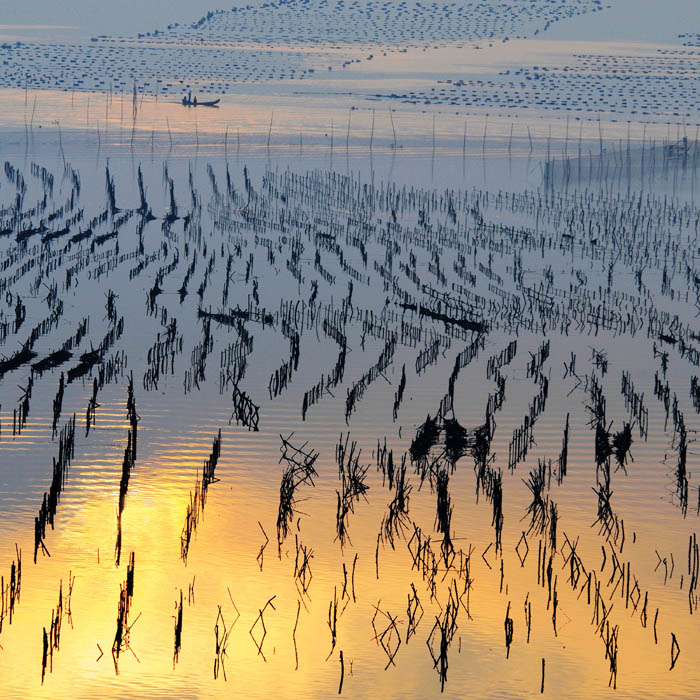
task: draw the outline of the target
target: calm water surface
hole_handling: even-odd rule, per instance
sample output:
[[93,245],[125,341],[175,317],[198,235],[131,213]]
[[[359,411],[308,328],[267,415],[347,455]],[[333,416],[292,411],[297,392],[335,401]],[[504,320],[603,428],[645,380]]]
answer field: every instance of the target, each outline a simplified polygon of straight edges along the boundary
[[[2,353],[9,360],[53,312],[57,320],[30,342],[36,357],[4,372],[0,381],[0,564],[6,596],[12,563],[21,549],[21,593],[0,629],[2,694],[29,697],[269,697],[326,697],[341,692],[357,697],[423,697],[444,694],[450,697],[524,697],[541,694],[543,658],[545,696],[690,697],[698,683],[694,537],[699,499],[693,447],[697,415],[690,390],[697,363],[695,152],[680,160],[656,144],[633,142],[623,168],[611,166],[613,143],[593,162],[598,136],[589,133],[583,165],[553,165],[553,177],[543,180],[544,130],[534,156],[522,137],[510,157],[503,137],[484,153],[478,136],[463,151],[461,137],[438,135],[438,148],[389,148],[390,125],[382,124],[384,142],[370,157],[365,144],[317,144],[296,150],[288,122],[284,146],[262,148],[268,111],[262,106],[239,147],[231,130],[222,149],[223,122],[205,125],[200,150],[187,123],[171,120],[177,142],[171,151],[166,129],[141,129],[133,147],[117,117],[104,134],[51,128],[11,131],[0,152],[5,166],[0,187],[0,236]],[[59,381],[112,332],[113,339],[89,372],[65,385],[57,431],[75,417],[75,452],[34,564],[35,525],[60,447],[52,428]],[[283,439],[317,455],[313,482],[297,486],[288,533],[277,543]],[[407,506],[391,543],[384,520],[395,496],[379,454],[385,443],[397,468],[405,456]],[[184,561],[182,551],[188,508],[220,430],[222,448]],[[363,494],[353,500],[338,471],[337,445],[349,435],[356,445]],[[131,552],[135,553],[128,643],[115,644],[120,593]],[[543,461],[546,527],[531,526],[529,480]],[[596,421],[607,446],[630,425],[631,447],[621,465],[613,453],[596,467]],[[240,353],[237,388],[258,411],[257,431],[234,416],[234,353]],[[41,373],[31,368],[76,336],[83,318],[90,322],[66,362]],[[132,469],[123,467],[129,442],[128,383],[132,375],[139,444]],[[60,635],[42,676],[43,635],[54,615],[63,592]],[[438,416],[439,438],[421,462],[414,440],[427,418]],[[444,428],[452,418],[468,432],[454,465],[446,456]],[[514,434],[536,411],[526,456],[508,465]],[[600,530],[598,495],[607,465],[610,476],[610,532]],[[502,534],[494,524],[494,496],[484,484],[502,474]],[[635,417],[621,392],[623,372],[628,373],[643,411]],[[338,532],[338,504],[345,492],[351,507],[344,546]],[[501,404],[488,410],[500,386],[488,363],[515,342],[514,353],[500,356]],[[488,426],[487,455],[476,457],[473,431]],[[152,222],[138,214],[140,166]],[[234,310],[249,315],[239,323],[201,317]],[[17,417],[30,380],[29,413],[20,430]],[[449,498],[447,537],[435,512]],[[603,419],[592,412],[598,386],[606,401]],[[160,366],[152,357],[171,332],[172,341]],[[277,397],[270,390],[280,370],[290,378]],[[18,242],[16,233],[44,221],[46,228]],[[89,433],[86,418],[96,377],[99,385]],[[569,416],[566,474],[559,461]],[[121,489],[121,561],[115,565]],[[304,416],[304,396],[324,378]],[[107,178],[113,178],[116,210],[109,206]],[[328,384],[345,348],[342,376]],[[668,388],[668,411],[654,385]],[[393,416],[404,367],[406,386]],[[453,406],[444,407],[453,374]],[[150,101],[139,114],[157,114]],[[174,656],[181,610],[180,648]],[[65,94],[59,108],[71,113]]]

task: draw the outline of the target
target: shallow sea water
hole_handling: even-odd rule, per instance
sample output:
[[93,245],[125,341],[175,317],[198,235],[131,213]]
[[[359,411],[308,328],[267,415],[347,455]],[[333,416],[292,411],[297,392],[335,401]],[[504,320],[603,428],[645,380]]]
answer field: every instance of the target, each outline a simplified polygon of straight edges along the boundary
[[[453,115],[352,107],[356,97],[324,97],[324,80],[304,83],[319,97],[261,88],[223,97],[221,110],[192,110],[148,95],[137,103],[116,95],[9,90],[0,146],[0,228],[0,262],[0,361],[11,357],[62,302],[56,321],[30,343],[37,356],[0,376],[0,572],[6,602],[12,564],[21,549],[21,592],[0,626],[0,695],[11,697],[326,697],[339,693],[353,697],[507,697],[692,697],[697,683],[697,514],[700,495],[694,446],[698,410],[690,389],[697,370],[697,143],[677,157],[683,127],[588,121],[583,127],[554,118],[519,121],[482,113]],[[51,432],[59,380],[112,331],[117,336],[88,374],[65,385],[58,431],[75,415],[75,455],[62,476],[55,516],[35,554],[35,519],[50,488],[60,440]],[[316,454],[314,482],[297,485],[287,536],[278,537],[283,440]],[[407,506],[391,541],[385,521],[396,492],[380,465],[384,443],[398,469],[405,457]],[[220,430],[221,452],[184,559],[181,545],[191,500]],[[250,337],[239,389],[259,410],[257,431],[235,419],[230,357]],[[357,440],[359,481],[367,489],[354,500],[339,472],[337,446]],[[128,642],[115,645],[120,594],[131,552],[135,553]],[[623,467],[612,454],[596,466],[596,419],[608,446],[628,423],[632,442]],[[544,462],[545,528],[531,527],[529,479]],[[85,317],[90,325],[66,362],[41,374],[31,368],[74,336]],[[537,413],[526,457],[509,466],[511,442],[535,403]],[[128,377],[132,376],[139,442],[133,469],[123,467],[129,443]],[[622,394],[623,372],[628,373],[649,422],[644,437]],[[170,329],[177,339],[155,385],[149,353]],[[453,464],[446,454],[445,429],[452,417],[466,430],[466,444]],[[43,637],[56,613],[60,589],[63,603],[60,634],[42,672]],[[422,459],[414,439],[428,417],[438,420],[439,440]],[[433,69],[414,55],[394,69],[415,86]],[[598,494],[609,469],[612,531],[601,531]],[[493,410],[499,384],[488,363],[515,341],[518,349],[500,368],[503,402]],[[115,372],[99,388],[89,433],[86,418],[94,381],[110,362]],[[495,525],[492,480],[502,475],[502,533]],[[486,424],[491,432],[485,460],[475,454],[475,429]],[[341,545],[337,515],[345,484],[347,540]],[[138,214],[140,168],[152,222]],[[20,431],[16,417],[31,378],[29,411]],[[351,83],[370,92],[377,77],[362,71]],[[271,383],[283,367],[292,377],[276,397]],[[324,378],[320,398],[304,412],[304,396]],[[207,324],[201,313],[248,316],[240,325],[222,317]],[[590,410],[599,389],[606,401],[603,421]],[[448,538],[435,512],[448,498]],[[193,383],[205,339],[209,339],[203,376]],[[16,233],[43,221],[47,228],[18,241]],[[527,369],[545,343],[549,353],[534,373]],[[171,184],[179,218],[167,224]],[[566,474],[559,462],[568,418]],[[114,178],[115,208],[110,208],[106,179]],[[654,393],[668,385],[668,410]],[[340,357],[343,378],[328,386]],[[403,368],[407,381],[393,418]],[[101,214],[83,240],[70,241]],[[116,316],[106,309],[111,290]]]

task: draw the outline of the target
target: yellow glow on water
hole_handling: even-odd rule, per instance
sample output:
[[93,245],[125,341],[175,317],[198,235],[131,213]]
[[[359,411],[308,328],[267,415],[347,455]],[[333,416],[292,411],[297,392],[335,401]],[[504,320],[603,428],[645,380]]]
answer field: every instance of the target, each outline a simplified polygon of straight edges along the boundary
[[[56,529],[46,538],[52,557],[31,565],[29,550],[24,549],[23,594],[12,625],[3,630],[1,663],[15,659],[24,697],[115,694],[136,697],[149,693],[169,697],[221,697],[234,692],[253,697],[326,697],[340,680],[339,651],[343,649],[345,664],[344,692],[357,696],[435,695],[440,685],[424,641],[446,602],[444,587],[433,602],[418,571],[412,569],[405,542],[398,542],[396,552],[380,544],[376,580],[375,536],[385,494],[380,487],[369,503],[360,502],[350,524],[353,545],[344,552],[332,538],[334,503],[308,488],[299,507],[304,513],[277,555],[274,525],[277,503],[235,476],[238,471],[261,469],[260,460],[239,454],[225,430],[223,453],[217,471],[221,480],[209,486],[207,499],[185,566],[179,557],[179,540],[202,449],[161,451],[159,460],[177,472],[165,486],[149,483],[148,472],[155,466],[146,455],[132,472],[123,519],[124,540],[121,568],[113,566],[117,495],[114,484],[101,495],[94,493],[77,510],[71,507],[69,492],[62,503]],[[498,559],[488,554],[491,570],[476,549],[471,560],[470,620],[463,609],[449,654],[447,697],[460,697],[466,684],[491,698],[505,692],[498,679],[526,679],[533,695],[539,692],[541,656],[546,657],[545,696],[587,697],[607,686],[603,642],[590,624],[593,608],[567,584],[562,554],[553,559],[559,599],[557,637],[553,632],[547,589],[537,585],[535,539],[523,569],[511,549],[504,552],[506,583],[501,591]],[[612,616],[620,626],[620,694],[624,697],[636,687],[671,689],[663,654],[653,653],[652,618],[659,600],[650,600],[648,628],[640,633],[640,619],[625,609],[624,599],[615,596],[613,608],[623,613]],[[72,628],[64,617],[60,645],[42,688],[40,679],[41,633],[57,600],[59,578],[66,584],[69,569],[76,578],[72,598]],[[130,615],[132,652],[121,651],[117,676],[111,655],[119,590],[130,551],[136,552],[134,595]],[[229,592],[240,615],[232,629],[225,659],[227,681],[213,679],[215,624],[219,604],[228,625],[237,619]],[[295,536],[313,550],[311,583],[296,618],[300,591],[294,583]],[[388,626],[384,612],[395,618],[402,637],[393,667],[378,672],[389,661],[374,638]],[[406,644],[406,603],[412,581],[426,610],[416,635]],[[174,622],[181,589],[184,597],[182,646],[177,664],[173,667]],[[259,613],[270,598],[274,607],[265,609],[264,661],[249,633]],[[471,519],[470,540],[489,539],[487,518],[482,532],[467,511],[475,508],[459,499],[455,517]],[[412,502],[413,518],[430,520],[431,495],[415,493]],[[503,623],[508,602],[515,632],[509,659],[505,655]],[[334,654],[328,620],[329,604],[338,597],[338,633]],[[532,606],[532,636],[527,645],[523,603],[527,596]],[[264,539],[256,521],[261,520],[269,538],[261,572],[256,557]],[[692,636],[692,624],[675,622],[672,628],[680,640]],[[669,623],[662,616],[658,625],[659,644],[669,644]],[[598,565],[599,554],[592,548],[580,552],[584,563]],[[355,552],[356,562],[353,599],[352,569]],[[607,605],[609,591],[600,575]],[[19,688],[12,679],[5,689]],[[261,625],[253,630],[260,641]],[[467,550],[469,541],[455,543]],[[376,605],[380,611],[372,628]]]

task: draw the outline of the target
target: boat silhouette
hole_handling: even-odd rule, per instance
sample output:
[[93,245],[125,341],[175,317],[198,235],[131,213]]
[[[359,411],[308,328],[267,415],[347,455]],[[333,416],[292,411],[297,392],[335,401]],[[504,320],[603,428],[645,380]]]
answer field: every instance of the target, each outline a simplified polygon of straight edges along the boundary
[[190,92],[187,96],[183,96],[182,101],[182,106],[195,107],[199,106],[212,107],[217,107],[220,101],[220,99],[213,100],[209,101],[198,101],[196,95],[193,99]]

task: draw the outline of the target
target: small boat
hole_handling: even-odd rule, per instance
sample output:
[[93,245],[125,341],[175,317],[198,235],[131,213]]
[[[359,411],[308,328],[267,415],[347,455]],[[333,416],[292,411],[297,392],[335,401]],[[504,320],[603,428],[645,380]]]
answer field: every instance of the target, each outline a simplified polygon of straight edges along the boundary
[[190,106],[195,107],[199,106],[212,107],[217,107],[220,101],[220,99],[213,100],[209,101],[198,101],[196,97],[193,100],[190,95],[182,98],[182,105],[190,107]]

